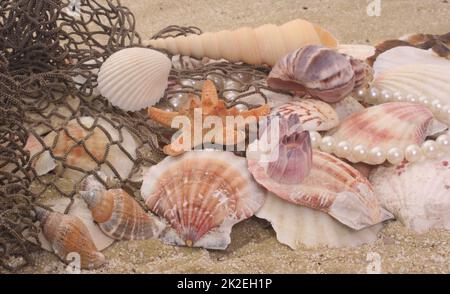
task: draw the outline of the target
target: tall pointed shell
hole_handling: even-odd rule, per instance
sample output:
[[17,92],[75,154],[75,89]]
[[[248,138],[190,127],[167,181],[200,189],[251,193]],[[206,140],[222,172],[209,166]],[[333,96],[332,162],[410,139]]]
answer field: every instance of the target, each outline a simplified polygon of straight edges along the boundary
[[119,51],[111,55],[103,64],[100,69],[98,76],[98,88],[101,94],[111,102],[111,104],[127,111],[137,111],[156,104],[163,95],[168,83],[168,78],[171,67],[171,62],[169,58],[160,52],[151,49],[143,48],[128,48]]
[[326,212],[342,223],[356,230],[371,226],[391,217],[391,215],[385,212],[381,207],[368,180],[361,175],[356,169],[329,154],[314,150],[313,153],[313,164],[309,174],[300,184],[292,185],[287,185],[276,181],[270,178],[266,172],[266,168],[267,163],[262,163],[248,158],[248,168],[258,182],[266,188],[281,198],[295,204],[301,205]]
[[307,45],[316,44],[321,44],[330,47],[337,47],[337,41],[330,33],[319,27],[304,20],[297,19],[279,26],[268,24],[255,28],[244,27],[233,31],[226,30],[215,33],[205,33],[201,35],[195,35],[172,37],[146,41],[144,45],[167,50],[171,53],[192,56],[197,58],[208,57],[214,59],[219,59],[223,58],[233,62],[242,61],[249,64],[253,64],[257,65],[262,64],[274,65],[280,58],[289,52]]
[[[403,150],[408,146],[412,144],[421,144],[426,137],[428,128],[433,120],[433,116],[429,109],[421,104],[405,102],[392,102],[378,105],[367,108],[364,111],[353,114],[343,121],[336,130],[331,133],[336,142],[346,141],[352,146],[363,145],[369,150],[375,147],[379,147],[386,152],[390,149],[395,147]],[[380,162],[373,161],[369,156],[362,161],[369,164],[380,164]],[[353,161],[352,155],[348,155],[346,159]]]
[[418,232],[424,232],[433,228],[442,228],[450,230],[450,152],[437,159],[429,159],[413,163],[403,163],[396,166],[386,167],[380,166],[372,173],[370,179],[374,186],[374,189],[382,204],[385,208],[391,212],[406,226]]
[[337,114],[330,105],[321,101],[313,99],[301,99],[298,101],[292,101],[276,108],[271,111],[271,115],[275,115],[279,114],[283,116],[287,117],[293,114],[297,114],[304,130],[311,131],[323,131],[331,129],[335,127],[339,124],[339,119]]
[[95,176],[91,175],[84,181],[80,193],[87,204],[92,213],[93,219],[98,223],[100,228],[104,233],[112,238],[119,240],[141,240],[154,238],[158,236],[165,226],[157,217],[147,214],[137,202],[126,192],[122,189],[113,189],[105,190],[103,186],[96,180]]
[[272,193],[268,193],[268,195],[263,206],[256,214],[257,217],[266,219],[271,222],[272,226],[276,233],[277,240],[293,249],[298,249],[302,246],[312,247],[317,246],[340,247],[354,247],[363,244],[369,244],[376,241],[378,232],[382,229],[382,224],[378,224],[361,230],[354,230],[340,223],[326,213],[302,206],[293,204],[278,197]]
[[214,249],[225,249],[230,242],[230,234],[232,226],[236,223],[250,217],[260,208],[263,203],[265,195],[247,171],[245,159],[236,156],[229,152],[204,150],[202,151],[190,151],[178,157],[167,157],[158,164],[151,167],[144,177],[141,193],[151,211],[166,219],[171,226],[162,233],[161,239],[170,244],[184,245]]
[[71,257],[70,253],[76,253],[80,255],[81,268],[86,269],[95,269],[105,264],[105,258],[103,254],[97,250],[86,227],[81,220],[76,217],[70,215],[66,215],[56,212],[51,212],[37,207],[36,212],[42,226],[44,235],[51,245],[54,252],[65,262],[70,262]]

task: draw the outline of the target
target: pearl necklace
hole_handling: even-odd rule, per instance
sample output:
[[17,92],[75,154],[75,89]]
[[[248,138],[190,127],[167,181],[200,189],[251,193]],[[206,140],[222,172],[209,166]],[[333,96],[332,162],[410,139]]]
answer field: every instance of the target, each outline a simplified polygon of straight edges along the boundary
[[[410,162],[420,161],[423,157],[428,158],[436,158],[442,152],[450,150],[450,129],[444,134],[440,135],[436,140],[427,140],[420,145],[413,144],[406,147],[405,150],[395,147],[385,150],[379,147],[375,147],[370,149],[363,145],[352,146],[346,141],[335,142],[335,139],[331,136],[322,137],[320,133],[316,131],[310,131],[310,135],[313,148],[320,148],[323,152],[332,153],[342,158],[348,158],[350,154],[353,162],[367,161],[373,164],[380,164],[386,161],[386,160],[392,164],[399,164],[405,159]],[[404,96],[398,92],[392,94],[386,90],[380,91],[375,88],[369,89],[361,89],[356,92],[356,99],[368,104],[374,104],[390,102],[411,102],[420,103],[428,107],[437,119],[450,125],[450,105],[442,105],[439,100],[430,100],[426,97],[416,97],[413,95]]]

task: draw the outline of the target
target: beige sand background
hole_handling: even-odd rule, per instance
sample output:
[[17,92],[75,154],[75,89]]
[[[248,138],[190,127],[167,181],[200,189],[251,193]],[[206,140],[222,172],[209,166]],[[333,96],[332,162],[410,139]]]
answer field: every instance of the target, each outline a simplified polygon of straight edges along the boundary
[[[450,273],[450,232],[434,231],[421,235],[417,235],[406,229],[399,222],[391,222],[382,230],[376,243],[355,248],[334,249],[324,248],[305,248],[295,251],[277,242],[275,234],[268,223],[255,217],[235,226],[232,235],[232,242],[226,251],[213,251],[167,246],[156,240],[136,242],[118,242],[104,252],[109,262],[106,267],[95,272],[102,273],[318,273],[365,273],[369,263],[367,259],[369,253],[374,252],[381,256],[381,272],[386,273]],[[139,31],[144,36],[148,36],[169,25],[195,25],[206,31],[236,28],[240,26],[255,26],[267,23],[279,24],[295,18],[303,18],[319,24],[335,34],[342,43],[371,43],[413,32],[444,33],[450,31],[450,3],[445,0],[382,0],[381,17],[369,17],[366,12],[367,0],[286,0],[282,1],[254,0],[229,1],[225,0],[121,0],[122,4],[128,6],[135,13]],[[22,271],[29,273],[39,272],[44,273],[64,272],[64,266],[50,253],[36,254],[36,266]]]

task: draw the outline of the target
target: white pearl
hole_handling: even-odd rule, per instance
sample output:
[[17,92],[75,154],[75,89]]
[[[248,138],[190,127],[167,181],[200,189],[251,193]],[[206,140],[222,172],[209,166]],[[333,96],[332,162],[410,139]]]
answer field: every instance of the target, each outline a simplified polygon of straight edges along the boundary
[[342,141],[338,143],[335,149],[335,154],[339,157],[345,158],[349,156],[351,152],[350,144],[346,141]]
[[421,148],[424,155],[428,158],[433,158],[437,157],[438,153],[439,153],[438,146],[436,142],[431,140],[428,140],[423,143]]
[[450,118],[450,105],[446,105],[442,107],[441,112],[442,116],[445,118]]
[[322,138],[320,145],[320,149],[325,152],[329,153],[333,152],[334,144],[334,138],[333,138],[329,136],[326,136]]
[[238,112],[243,112],[248,110],[248,107],[246,105],[242,104],[238,104],[234,106],[237,111],[238,109]]
[[367,158],[368,154],[368,152],[367,148],[363,145],[358,145],[354,147],[352,151],[352,156],[355,162],[359,162],[363,161]]
[[431,104],[431,108],[433,112],[439,113],[441,111],[442,107],[442,105],[438,99],[434,100],[433,100]]
[[405,150],[405,157],[407,161],[411,162],[415,162],[421,159],[422,155],[422,153],[420,148],[418,145],[412,144],[414,145],[409,145]]
[[312,148],[318,148],[320,146],[321,140],[321,134],[319,132],[315,131],[311,131],[309,132],[311,141]]
[[398,164],[403,161],[404,157],[403,151],[400,149],[395,147],[390,149],[389,149],[386,156],[387,160],[392,164]]
[[406,100],[406,99],[400,92],[396,92],[394,98],[396,101],[401,102]]
[[406,101],[414,103],[418,102],[417,98],[413,95],[412,94],[408,94],[406,97]]
[[357,99],[358,100],[360,101],[364,99],[366,94],[366,90],[363,88],[359,89],[358,89],[356,93]]
[[224,85],[224,88],[230,90],[240,90],[241,86],[241,84],[240,83],[233,80],[227,80]]
[[392,100],[392,96],[390,92],[386,90],[383,90],[381,94],[381,102],[390,102]]
[[419,97],[419,102],[425,105],[429,105],[430,101],[429,103],[428,97],[424,96],[420,96],[422,97]]
[[380,94],[378,90],[376,88],[372,88],[370,91],[370,101],[377,102],[378,99]]
[[438,145],[441,150],[445,151],[445,150],[450,148],[450,136],[445,134],[441,135],[436,139],[437,146]]
[[192,80],[184,79],[186,80],[181,80],[180,84],[181,82],[181,86],[182,85],[186,87],[193,87],[194,84]]
[[380,147],[375,147],[370,150],[368,155],[368,159],[371,164],[379,164],[383,163],[386,159],[385,151]]
[[216,87],[216,88],[221,89],[224,87],[224,82],[222,77],[218,75],[212,74],[211,74],[207,76],[207,80],[208,79],[212,81],[213,81]]
[[177,109],[182,105],[183,105],[187,102],[188,98],[188,94],[184,93],[176,93],[169,99],[169,103],[176,109]]
[[238,95],[238,93],[233,91],[225,91],[223,92],[223,96],[226,100],[230,101],[233,101]]
[[202,80],[192,80],[192,82],[194,89],[201,90],[203,87],[204,81]]

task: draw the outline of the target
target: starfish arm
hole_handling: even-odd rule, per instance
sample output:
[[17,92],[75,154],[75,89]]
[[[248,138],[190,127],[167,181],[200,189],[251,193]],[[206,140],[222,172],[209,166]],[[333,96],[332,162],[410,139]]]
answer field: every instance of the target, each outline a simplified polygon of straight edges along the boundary
[[177,112],[171,112],[162,110],[154,107],[150,107],[149,109],[148,107],[148,116],[153,120],[159,123],[168,127],[171,127],[172,120],[177,116],[180,114]]
[[235,107],[232,108],[227,111],[227,115],[236,116],[241,116],[244,118],[246,118],[250,116],[254,116],[257,118],[268,115],[270,111],[269,106],[266,104],[256,108],[246,111],[239,112]]
[[201,99],[201,101],[203,112],[205,115],[213,113],[214,110],[218,104],[219,101],[217,91],[215,86],[213,82],[209,80],[205,80],[202,90]]

